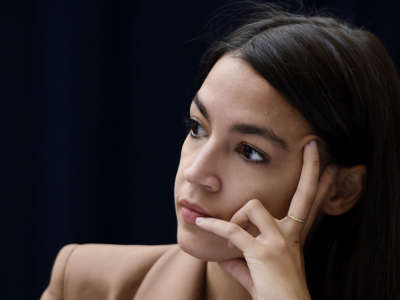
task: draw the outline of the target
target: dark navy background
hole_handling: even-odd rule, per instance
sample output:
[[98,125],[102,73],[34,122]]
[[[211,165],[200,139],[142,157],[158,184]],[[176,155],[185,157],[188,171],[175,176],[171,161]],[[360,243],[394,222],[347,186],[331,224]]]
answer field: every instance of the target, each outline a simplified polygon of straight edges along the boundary
[[[3,1],[0,5],[0,81],[1,169],[3,174],[1,182],[1,225],[0,299],[37,299],[48,283],[51,268],[56,254],[63,245],[70,243],[154,244],[175,242],[176,228],[173,201],[173,184],[184,134],[183,119],[196,86],[195,77],[200,57],[207,44],[208,24],[219,7],[230,1],[205,0],[201,1],[149,1],[97,0],[80,1],[42,0],[20,1]],[[398,65],[400,61],[399,18],[395,1],[364,1],[360,0],[322,1],[303,1],[306,8],[325,9],[372,31],[382,38]]]

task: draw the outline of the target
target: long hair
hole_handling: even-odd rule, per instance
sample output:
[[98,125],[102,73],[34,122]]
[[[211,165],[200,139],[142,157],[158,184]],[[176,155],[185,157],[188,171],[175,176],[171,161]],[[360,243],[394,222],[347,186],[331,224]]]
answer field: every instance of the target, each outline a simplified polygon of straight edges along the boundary
[[285,98],[311,125],[317,134],[326,144],[332,163],[345,167],[361,164],[366,166],[367,172],[361,197],[351,210],[340,216],[324,216],[307,239],[304,251],[308,285],[313,299],[353,299],[400,299],[400,133],[400,82],[394,64],[380,41],[371,33],[330,17],[297,15],[268,7],[258,9],[257,16],[211,46],[204,56],[203,62],[206,75],[219,58],[228,53],[235,53],[249,64],[282,94]]

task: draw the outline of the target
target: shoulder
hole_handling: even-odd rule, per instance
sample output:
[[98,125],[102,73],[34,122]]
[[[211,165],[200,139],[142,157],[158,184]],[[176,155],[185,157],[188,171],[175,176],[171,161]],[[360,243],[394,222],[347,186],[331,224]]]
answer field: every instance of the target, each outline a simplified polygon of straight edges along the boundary
[[82,244],[84,245],[71,244],[63,247],[58,254],[53,267],[49,286],[43,294],[41,300],[75,299],[84,298],[89,299],[104,298],[104,294],[115,293],[120,293],[128,295],[134,294],[147,272],[150,270],[154,263],[169,252],[176,252],[180,248],[176,245],[161,245],[153,246],[131,245]]

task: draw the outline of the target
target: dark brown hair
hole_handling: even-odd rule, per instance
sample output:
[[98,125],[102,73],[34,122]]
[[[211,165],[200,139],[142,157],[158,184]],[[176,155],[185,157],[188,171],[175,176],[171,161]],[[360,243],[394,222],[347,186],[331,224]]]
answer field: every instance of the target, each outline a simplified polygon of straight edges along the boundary
[[365,165],[367,169],[364,191],[356,206],[342,216],[325,216],[309,236],[305,246],[305,259],[308,284],[313,299],[353,299],[400,299],[400,137],[399,133],[400,111],[400,84],[398,75],[391,59],[377,37],[371,33],[330,17],[298,15],[258,5],[257,16],[211,46],[204,56],[205,75],[218,60],[227,53],[237,53],[282,94],[292,106],[296,108],[313,127],[318,136],[325,142],[333,163],[342,166]]

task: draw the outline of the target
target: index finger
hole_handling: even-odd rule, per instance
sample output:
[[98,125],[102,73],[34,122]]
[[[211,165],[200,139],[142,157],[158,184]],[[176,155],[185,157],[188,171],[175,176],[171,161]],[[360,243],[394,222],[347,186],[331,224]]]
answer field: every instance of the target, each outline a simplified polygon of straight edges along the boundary
[[[303,154],[303,164],[299,182],[295,193],[293,197],[288,211],[288,215],[298,219],[306,221],[308,217],[317,192],[320,170],[320,163],[317,143],[314,139],[306,145]],[[296,224],[296,227],[302,228],[305,224],[294,220],[292,224]]]

